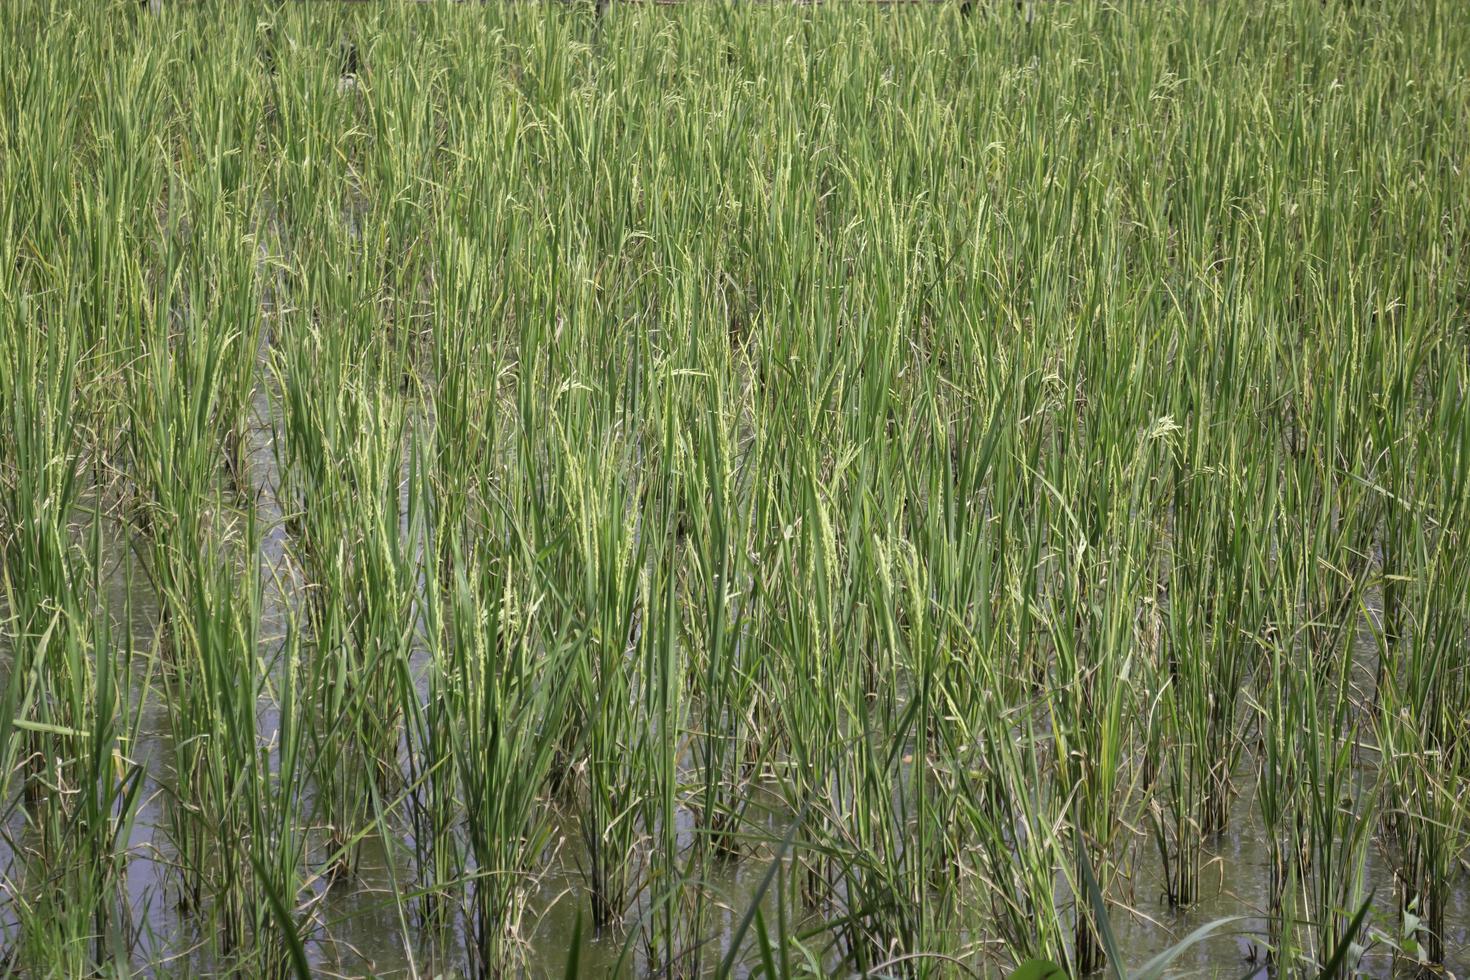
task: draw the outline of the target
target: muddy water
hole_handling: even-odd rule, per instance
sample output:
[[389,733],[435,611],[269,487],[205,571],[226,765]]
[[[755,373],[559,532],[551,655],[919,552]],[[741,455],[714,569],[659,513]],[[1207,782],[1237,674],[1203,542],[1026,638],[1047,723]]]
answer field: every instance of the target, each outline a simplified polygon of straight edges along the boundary
[[[1134,876],[1118,893],[1126,907],[1114,912],[1113,925],[1126,956],[1137,965],[1201,925],[1232,914],[1251,917],[1230,932],[1211,938],[1174,962],[1173,976],[1267,976],[1259,957],[1268,874],[1266,848],[1248,789],[1233,804],[1230,829],[1207,856],[1199,903],[1185,911],[1171,910],[1165,900],[1159,862],[1149,839],[1138,836]],[[321,890],[311,954],[313,968],[324,976],[453,976],[458,950],[425,946],[400,917],[391,897],[393,884],[410,880],[407,860],[390,867],[395,850],[379,841],[367,848],[357,880]],[[136,958],[141,963],[165,961],[197,941],[186,917],[179,915],[169,893],[168,850],[161,831],[163,790],[168,784],[172,754],[160,714],[155,712],[143,751],[150,782],[130,846],[128,892],[135,921],[148,923]],[[578,877],[575,829],[568,824],[559,835],[559,856],[536,890],[528,920],[529,970],[536,975],[561,975],[585,900]],[[713,921],[722,953],[769,867],[762,855],[731,864],[714,866],[704,874],[708,889],[721,896],[724,909]],[[583,975],[630,975],[642,975],[648,967],[635,931],[628,939],[592,936],[585,928],[579,954]],[[1470,967],[1470,895],[1462,882],[1455,888],[1448,923],[1449,967],[1462,977]],[[1375,893],[1373,927],[1391,932],[1396,916],[1390,871],[1377,851],[1369,853],[1365,877]],[[152,630],[147,591],[133,579],[133,624],[143,632]],[[1391,953],[1371,947],[1360,968],[1370,975],[1389,976],[1393,969]],[[182,974],[205,973],[211,964],[185,956],[164,970]],[[11,856],[0,852],[0,868]],[[779,837],[779,821],[769,829]]]
[[[1246,919],[1188,952],[1173,963],[1179,975],[1268,976],[1262,957],[1270,858],[1265,835],[1254,805],[1254,793],[1248,788],[1233,802],[1230,828],[1207,854],[1201,877],[1201,899],[1189,910],[1171,910],[1166,898],[1160,862],[1151,841],[1139,839],[1139,861],[1128,909],[1116,911],[1113,924],[1122,946],[1138,964],[1160,952],[1195,929],[1215,920],[1242,915]],[[1364,875],[1366,892],[1372,892],[1372,907],[1366,926],[1374,934],[1398,935],[1400,928],[1392,871],[1376,844],[1369,847]],[[1470,970],[1470,892],[1462,876],[1453,891],[1446,923],[1447,967],[1458,977]],[[1393,951],[1382,941],[1369,944],[1359,970],[1366,975],[1388,976],[1394,973]],[[1243,772],[1240,779],[1248,783],[1254,777]]]

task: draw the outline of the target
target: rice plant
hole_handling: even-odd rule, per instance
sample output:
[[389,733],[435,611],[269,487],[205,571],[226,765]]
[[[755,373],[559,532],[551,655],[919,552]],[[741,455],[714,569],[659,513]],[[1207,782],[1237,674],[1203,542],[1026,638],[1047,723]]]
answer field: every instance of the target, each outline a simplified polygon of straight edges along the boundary
[[0,974],[505,975],[936,976],[1240,969],[1243,948],[1277,976],[1465,970],[1467,716],[1470,314],[1470,10],[1452,0],[964,3],[319,3],[14,0],[0,9]]

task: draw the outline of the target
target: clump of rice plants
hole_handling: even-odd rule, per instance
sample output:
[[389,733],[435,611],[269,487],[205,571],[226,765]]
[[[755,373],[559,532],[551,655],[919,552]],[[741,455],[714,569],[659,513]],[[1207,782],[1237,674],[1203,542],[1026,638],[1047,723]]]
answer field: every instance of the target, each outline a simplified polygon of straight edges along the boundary
[[0,974],[535,975],[994,975],[1044,960],[1075,974],[1244,969],[1242,949],[1277,975],[1465,969],[1470,608],[1470,417],[1470,12],[1453,0],[972,4],[317,3],[18,0],[0,5]]

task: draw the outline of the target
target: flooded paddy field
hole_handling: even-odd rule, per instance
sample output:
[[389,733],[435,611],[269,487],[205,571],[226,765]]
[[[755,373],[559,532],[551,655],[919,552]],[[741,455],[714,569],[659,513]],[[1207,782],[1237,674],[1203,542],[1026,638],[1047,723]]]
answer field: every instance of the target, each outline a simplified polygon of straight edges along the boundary
[[176,4],[20,0],[0,6],[0,976],[888,976],[1460,976],[1470,969],[1470,243],[1470,11],[1449,0],[986,4]]

